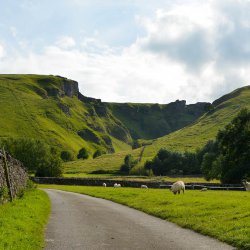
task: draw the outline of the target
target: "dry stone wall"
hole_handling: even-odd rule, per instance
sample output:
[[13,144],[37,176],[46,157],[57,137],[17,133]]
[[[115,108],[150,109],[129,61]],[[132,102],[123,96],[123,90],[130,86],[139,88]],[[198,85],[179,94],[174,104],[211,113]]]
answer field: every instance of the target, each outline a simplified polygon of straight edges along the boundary
[[[25,188],[28,180],[28,174],[22,163],[12,157],[6,151],[6,157],[10,182],[11,189],[13,197],[14,199],[22,189]],[[5,188],[5,186],[8,190],[6,176],[4,168],[4,155],[2,150],[0,150],[0,189]]]

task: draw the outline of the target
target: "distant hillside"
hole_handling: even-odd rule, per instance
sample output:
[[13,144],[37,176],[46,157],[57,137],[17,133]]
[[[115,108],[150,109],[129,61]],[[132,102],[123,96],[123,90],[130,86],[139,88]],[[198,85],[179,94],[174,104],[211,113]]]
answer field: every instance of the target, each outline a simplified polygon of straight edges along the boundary
[[126,103],[122,104],[116,103],[108,104],[108,106],[112,111],[112,112],[128,129],[133,139],[154,139],[170,133],[186,126],[190,124],[210,109],[212,105],[209,103],[199,103],[188,105],[186,105],[186,100],[178,101],[167,104],[162,105],[158,104],[144,104]]
[[61,149],[71,150],[76,153],[83,146],[93,153],[97,148],[110,153],[122,151],[130,149],[134,139],[152,139],[169,133],[185,126],[191,123],[203,114],[210,108],[211,104],[207,103],[199,103],[191,105],[186,105],[185,101],[178,101],[166,105],[150,104],[127,104],[105,103],[98,99],[90,98],[82,95],[79,91],[77,82],[60,76],[32,75],[0,75],[0,137],[26,137],[42,139],[48,143]]
[[[167,148],[174,151],[184,152],[185,151],[194,151],[198,148],[200,148],[209,140],[215,138],[220,128],[221,129],[233,119],[242,108],[246,108],[250,109],[250,86],[245,86],[247,87],[240,88],[230,93],[225,95],[213,102],[213,107],[206,113],[192,124],[172,133],[152,141],[151,144],[146,146],[144,150],[141,148],[120,153],[121,154],[108,155],[104,157],[101,157],[95,160],[88,161],[87,166],[85,162],[75,162],[71,165],[75,171],[82,172],[90,172],[97,169],[110,169],[107,162],[115,162],[112,166],[112,170],[117,170],[121,164],[125,155],[130,153],[139,160],[140,153],[143,151],[142,160],[138,165],[142,165],[145,161],[154,157],[160,148]],[[70,168],[69,164],[67,167]]]

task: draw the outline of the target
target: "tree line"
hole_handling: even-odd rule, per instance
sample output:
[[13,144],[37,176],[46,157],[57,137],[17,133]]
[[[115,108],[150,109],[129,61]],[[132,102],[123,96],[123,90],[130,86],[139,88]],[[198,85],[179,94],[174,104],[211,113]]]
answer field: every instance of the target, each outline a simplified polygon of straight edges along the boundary
[[[173,175],[175,174],[180,175],[203,174],[207,180],[218,179],[223,183],[238,183],[243,179],[250,178],[250,112],[246,109],[242,109],[234,119],[223,129],[219,131],[215,139],[207,142],[207,143],[203,148],[199,149],[195,152],[186,152],[182,153],[178,152],[174,152],[167,149],[160,149],[155,157],[151,161],[147,161],[144,165],[145,173],[153,172],[154,175]],[[121,172],[127,174],[131,173],[134,166],[135,166],[136,162],[129,154],[125,159],[124,163],[121,167]]]

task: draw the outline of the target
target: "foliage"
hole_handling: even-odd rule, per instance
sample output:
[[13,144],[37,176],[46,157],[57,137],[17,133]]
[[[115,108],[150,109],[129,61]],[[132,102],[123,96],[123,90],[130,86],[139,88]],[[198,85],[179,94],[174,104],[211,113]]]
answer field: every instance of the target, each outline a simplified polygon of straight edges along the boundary
[[42,141],[28,138],[9,138],[1,141],[0,143],[2,147],[4,146],[7,151],[15,158],[22,162],[26,168],[30,171],[34,171],[36,174],[36,176],[62,176],[62,167],[60,158],[58,153],[56,149],[51,147]]
[[128,174],[131,170],[137,163],[136,159],[135,161],[132,155],[131,154],[127,154],[129,155],[126,155],[124,159],[124,163],[122,164],[120,168],[120,172],[124,174]]
[[89,156],[89,154],[86,148],[81,148],[78,153],[77,158],[80,159],[87,159]]
[[74,154],[70,151],[65,150],[61,152],[61,159],[65,162],[69,161],[73,161],[74,159]]
[[224,183],[239,183],[241,179],[246,178],[250,176],[250,164],[249,166],[250,158],[250,112],[246,109],[242,109],[234,119],[222,130],[220,130],[216,138],[214,145],[209,152],[205,154],[204,159],[202,165],[203,172],[207,179],[218,178]]
[[110,200],[129,206],[147,213],[175,223],[185,228],[189,228],[202,234],[211,236],[234,246],[238,249],[250,249],[250,222],[249,218],[250,202],[246,202],[250,199],[250,192],[220,191],[211,191],[203,192],[192,190],[187,190],[184,195],[177,197],[167,190],[163,189],[149,189],[146,191],[139,188],[122,188],[118,190],[113,188],[92,187],[76,186],[50,185],[42,185],[42,187],[58,189],[85,194]]
[[99,148],[98,151],[97,149],[93,155],[93,158],[96,158],[102,155],[103,154],[101,150]]
[[21,249],[33,250],[34,249],[41,249],[45,246],[44,237],[44,229],[48,219],[50,211],[50,202],[48,196],[42,191],[37,189],[33,189],[26,192],[24,196],[20,199],[16,199],[11,203],[7,203],[0,206],[0,249],[10,250]]
[[178,174],[199,174],[200,170],[197,159],[197,155],[194,153],[185,152],[184,154],[177,152],[172,152],[166,149],[160,149],[159,151],[152,161],[148,161],[144,164],[145,169],[152,170],[155,175],[166,175],[171,174],[169,175]]
[[8,191],[7,187],[0,187],[0,204],[1,204],[7,201],[9,197],[8,192]]

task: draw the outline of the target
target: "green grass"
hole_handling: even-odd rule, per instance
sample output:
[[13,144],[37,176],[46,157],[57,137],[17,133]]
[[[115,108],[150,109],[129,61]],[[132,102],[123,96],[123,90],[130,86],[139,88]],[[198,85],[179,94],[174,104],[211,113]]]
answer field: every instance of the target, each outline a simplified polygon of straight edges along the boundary
[[[250,87],[248,86],[243,88],[238,89],[227,95],[227,98],[223,98],[216,106],[213,110],[205,114],[192,124],[168,135],[153,140],[151,145],[146,145],[141,162],[139,163],[137,167],[142,166],[147,160],[151,160],[161,148],[166,148],[170,150],[181,152],[189,151],[193,152],[199,148],[203,147],[207,141],[215,138],[219,130],[224,128],[237,114],[242,108],[250,108]],[[127,150],[122,153],[102,156],[98,160],[78,162],[75,163],[75,167],[77,167],[80,173],[89,173],[89,165],[94,169],[103,169],[107,168],[115,170],[118,170],[126,154],[138,155],[141,149],[141,148],[134,150]],[[105,164],[109,162],[109,165]]]
[[169,190],[155,189],[120,188],[120,189],[96,187],[49,185],[41,185],[41,187],[57,189],[85,194],[106,199],[129,206],[155,216],[175,223],[185,228],[191,229],[202,234],[211,236],[234,246],[240,249],[250,249],[250,192],[224,191],[210,191],[204,192],[189,190],[183,195],[173,195]]
[[36,250],[41,249],[45,246],[44,237],[44,228],[47,222],[50,209],[50,204],[49,199],[46,193],[40,190],[35,189],[26,192],[24,196],[20,199],[16,199],[14,202],[5,204],[0,206],[0,249],[9,250]]
[[[95,113],[95,107],[97,101],[80,101],[76,96],[70,97],[65,95],[60,97],[49,94],[49,89],[54,89],[62,92],[63,85],[66,81],[68,86],[72,86],[72,81],[64,79],[60,77],[41,75],[0,75],[0,131],[1,137],[29,137],[44,140],[45,142],[62,150],[72,150],[76,155],[81,147],[86,147],[91,154],[97,149],[108,150],[109,146],[103,141],[103,136],[110,137],[110,141],[113,145],[113,149],[117,152],[131,149],[131,146],[126,143],[111,136],[112,129],[119,129],[122,125],[109,113],[105,116],[100,116]],[[83,139],[76,133],[84,129],[90,131],[100,140],[96,142],[87,139]],[[61,106],[68,107],[71,114],[64,113]]]

